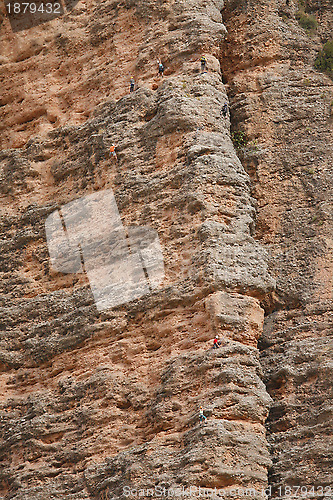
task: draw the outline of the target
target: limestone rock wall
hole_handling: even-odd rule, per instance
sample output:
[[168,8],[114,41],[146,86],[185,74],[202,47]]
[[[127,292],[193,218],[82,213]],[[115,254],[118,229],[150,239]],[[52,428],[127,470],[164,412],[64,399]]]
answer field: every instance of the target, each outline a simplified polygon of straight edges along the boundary
[[332,483],[332,449],[330,443],[332,432],[331,404],[332,398],[332,226],[332,107],[333,85],[329,77],[314,70],[314,61],[321,44],[332,37],[332,6],[330,2],[306,2],[308,11],[318,19],[317,33],[306,33],[294,17],[301,4],[297,2],[260,1],[240,3],[229,2],[224,16],[229,33],[223,56],[231,101],[234,131],[242,130],[250,140],[240,153],[243,163],[252,180],[252,196],[258,200],[256,237],[270,253],[270,270],[277,283],[276,290],[266,299],[264,332],[260,342],[261,360],[268,390],[274,401],[267,423],[268,437],[273,464],[270,474],[270,483],[275,490],[276,498],[283,497],[286,486],[304,486],[303,492],[310,497],[314,486],[314,497],[321,498],[321,494],[333,495],[328,488]]
[[[66,17],[69,56],[63,57],[63,69],[73,61],[87,73],[75,92],[73,86],[78,73],[66,84],[61,77],[57,79],[61,92],[52,86],[52,104],[58,105],[62,94],[74,99],[67,112],[73,121],[60,128],[62,117],[43,130],[45,114],[21,131],[17,129],[17,105],[5,106],[15,123],[4,139],[11,145],[32,137],[21,149],[2,150],[1,156],[1,251],[2,384],[1,417],[2,496],[14,499],[42,499],[125,498],[124,486],[138,488],[197,486],[222,489],[227,497],[234,486],[256,488],[256,498],[263,499],[270,462],[264,426],[271,400],[261,379],[257,342],[262,330],[264,312],[260,302],[275,284],[268,272],[265,252],[253,237],[255,201],[250,194],[250,181],[231,143],[229,118],[221,118],[221,109],[227,98],[217,57],[226,31],[220,13],[224,2],[157,4],[146,2],[119,5],[109,2],[98,19],[108,30],[107,42],[97,38],[89,54],[82,45],[85,35],[73,28],[79,23],[89,25],[102,6],[78,6],[77,17]],[[163,250],[166,276],[161,288],[153,294],[106,312],[98,314],[85,276],[59,274],[50,267],[44,229],[45,219],[52,211],[77,197],[112,187],[124,225],[149,225],[158,231]],[[23,69],[29,79],[35,59],[24,59],[24,66],[9,53],[3,80]],[[50,65],[57,52],[57,21],[53,21],[47,59]],[[94,104],[93,114],[85,123],[75,114],[76,106],[87,106],[88,101]],[[103,53],[98,81],[90,82],[95,53]],[[130,95],[124,87],[128,84],[127,60],[139,88]],[[163,80],[156,78],[156,56],[162,57],[167,69]],[[109,91],[104,93],[106,64],[107,57],[111,75],[117,75]],[[110,143],[117,142],[118,164],[112,163],[107,155]],[[207,52],[209,72],[200,75],[200,55]],[[219,351],[212,350],[212,337],[218,332],[224,341]],[[198,409],[203,404],[208,420],[206,425],[199,426]],[[127,44],[127,59],[117,50]],[[44,65],[44,51],[34,57]],[[104,55],[105,43],[115,46]],[[45,103],[42,93],[35,98]]]
[[[124,488],[217,487],[225,498],[244,498],[234,488],[255,488],[253,499],[264,500],[266,486],[302,483],[330,484],[330,457],[321,453],[330,433],[330,396],[327,381],[330,375],[329,326],[332,299],[331,234],[331,119],[332,81],[312,69],[313,60],[332,24],[329,1],[313,8],[321,22],[319,36],[308,37],[295,21],[296,4],[275,1],[109,2],[81,2],[62,18],[15,35],[4,18],[1,25],[2,145],[0,156],[0,274],[1,443],[0,496],[11,500],[89,499],[125,498]],[[166,274],[162,286],[151,295],[98,314],[85,274],[60,274],[50,267],[44,225],[47,215],[72,200],[111,187],[125,226],[151,226],[160,234]],[[237,152],[230,137],[243,129],[250,140]],[[231,120],[221,117],[221,107],[230,96]],[[164,79],[156,77],[157,57],[162,59],[166,67]],[[109,161],[108,147],[117,142],[118,163]],[[208,73],[200,74],[200,54],[207,55]],[[203,405],[208,423],[199,426],[198,406]],[[220,350],[211,349],[214,334],[223,339]],[[137,91],[128,94],[129,76],[136,78]]]

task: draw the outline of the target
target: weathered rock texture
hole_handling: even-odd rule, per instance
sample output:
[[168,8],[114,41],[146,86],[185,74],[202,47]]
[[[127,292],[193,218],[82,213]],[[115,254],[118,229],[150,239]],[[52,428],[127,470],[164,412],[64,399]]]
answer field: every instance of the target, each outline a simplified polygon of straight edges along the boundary
[[[311,486],[315,487],[315,497],[322,498],[320,486],[327,487],[333,483],[332,410],[332,280],[333,273],[332,240],[332,164],[332,106],[333,88],[331,79],[313,69],[314,60],[322,42],[332,38],[333,16],[331,1],[305,2],[318,20],[317,34],[308,35],[294,19],[299,5],[295,2],[260,1],[254,2],[230,2],[224,16],[229,32],[223,59],[231,98],[234,128],[243,130],[250,140],[242,155],[243,164],[252,179],[252,194],[258,201],[256,237],[270,252],[270,269],[277,282],[276,291],[266,301],[267,313],[261,345],[261,360],[268,389],[274,401],[267,423],[268,435],[273,463],[270,478],[277,499],[287,485],[308,487],[309,498]],[[333,492],[327,488],[325,491],[331,499]]]
[[[223,1],[131,2],[116,3],[111,0],[104,3],[79,2],[69,15],[13,35],[6,19],[1,25],[2,47],[2,138],[5,149],[0,153],[1,253],[1,446],[1,497],[18,500],[125,498],[123,487],[139,488],[198,486],[222,489],[222,497],[242,499],[231,491],[235,488],[256,488],[253,498],[262,499],[269,480],[275,488],[283,484],[329,484],[331,469],[327,449],[330,432],[328,324],[332,297],[330,172],[332,162],[330,109],[332,81],[310,68],[321,40],[307,37],[295,20],[295,4],[274,1],[226,2],[222,20]],[[124,225],[151,226],[158,231],[163,250],[166,277],[158,292],[101,314],[97,312],[86,276],[57,274],[49,265],[43,222],[50,213],[69,201],[105,188],[113,188]],[[229,117],[223,119],[220,112],[229,92],[233,130],[242,127],[254,142],[237,155],[231,140]],[[321,1],[322,36],[332,28],[329,5]],[[164,80],[156,76],[157,56],[167,65]],[[107,158],[110,143],[117,142],[118,164]],[[200,54],[207,54],[209,73],[200,74]],[[217,332],[224,343],[220,350],[211,350],[212,338]],[[139,89],[127,95],[129,76],[134,75]],[[208,424],[199,426],[198,407],[203,404]],[[256,344],[261,335],[262,364]],[[264,425],[273,400],[267,425],[268,442]]]

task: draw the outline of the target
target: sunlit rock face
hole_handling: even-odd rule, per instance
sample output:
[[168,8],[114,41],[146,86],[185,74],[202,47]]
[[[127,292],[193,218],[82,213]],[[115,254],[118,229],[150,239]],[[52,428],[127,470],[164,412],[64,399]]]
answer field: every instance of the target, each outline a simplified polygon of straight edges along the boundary
[[[264,499],[270,487],[277,499],[286,485],[326,486],[333,483],[327,444],[331,431],[331,378],[330,323],[332,311],[332,80],[312,67],[317,53],[333,30],[330,2],[307,6],[318,21],[317,31],[307,35],[296,19],[298,7],[294,1],[211,1],[95,3],[83,0],[68,6],[59,18],[14,31],[5,15],[0,26],[1,123],[0,180],[0,262],[1,460],[0,497],[21,500],[128,498],[129,490],[145,498],[164,490],[209,488],[222,497]],[[93,240],[114,256],[119,277],[128,271],[123,255],[136,255],[144,231],[158,243],[164,266],[155,283],[121,300],[119,289],[112,291],[109,307],[98,307],[94,286],[101,290],[108,275],[93,285],[85,251],[89,247],[99,265],[104,254],[91,245]],[[65,207],[81,207],[84,200],[96,200],[108,193],[114,195],[113,209],[122,241],[110,240],[106,220],[96,216],[96,225],[75,241],[76,255],[52,259],[47,222],[56,218],[58,234],[77,235],[75,227],[68,231]],[[135,276],[140,283],[149,278],[149,266]],[[116,144],[117,161],[109,155],[110,144]],[[158,59],[165,65],[164,77],[158,76]],[[207,58],[207,72],[201,72],[201,55]],[[129,93],[130,77],[135,79],[135,92]],[[217,334],[221,346],[213,350],[213,339]],[[199,423],[199,406],[208,420]],[[224,118],[222,108],[227,101],[229,110]]]

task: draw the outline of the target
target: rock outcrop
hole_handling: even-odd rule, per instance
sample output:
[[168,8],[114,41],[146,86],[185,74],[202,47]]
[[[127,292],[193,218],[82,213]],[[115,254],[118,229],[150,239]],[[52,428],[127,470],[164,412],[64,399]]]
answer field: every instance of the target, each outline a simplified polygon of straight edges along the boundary
[[294,17],[300,6],[297,2],[269,2],[261,1],[240,5],[232,4],[224,16],[229,33],[224,60],[227,65],[226,77],[229,85],[235,131],[240,127],[249,140],[242,153],[242,162],[251,178],[252,196],[258,200],[256,238],[270,253],[270,270],[277,283],[275,292],[265,300],[266,317],[263,334],[260,343],[261,361],[265,374],[264,380],[274,401],[267,424],[268,436],[273,464],[270,474],[270,481],[277,498],[284,496],[286,486],[301,487],[306,497],[332,496],[332,450],[329,445],[332,433],[331,411],[332,391],[332,205],[332,107],[333,87],[331,78],[314,70],[314,60],[323,42],[332,37],[333,16],[330,2],[306,2],[308,9],[318,20],[317,34],[305,32]]
[[[1,227],[0,246],[1,398],[0,497],[16,500],[88,499],[125,498],[139,492],[148,499],[152,492],[194,488],[216,488],[220,497],[265,499],[270,485],[275,498],[283,496],[285,486],[314,486],[320,499],[318,487],[332,485],[332,464],[327,445],[331,430],[331,379],[330,323],[332,312],[332,176],[331,120],[332,80],[312,68],[323,39],[332,33],[332,15],[328,0],[309,6],[320,21],[317,34],[309,38],[295,18],[297,6],[293,1],[236,1],[116,2],[109,0],[105,3],[79,2],[66,16],[15,34],[5,18],[1,24],[2,142],[0,180]],[[98,312],[85,274],[61,274],[50,267],[44,227],[47,216],[71,200],[112,188],[124,226],[150,226],[157,231],[163,249],[165,278],[160,288],[149,295],[107,311]],[[232,121],[220,112],[229,95]],[[165,62],[165,77],[157,77],[157,57]],[[117,143],[117,163],[107,156],[111,143]],[[201,74],[199,58],[205,53],[209,71]],[[208,423],[199,425],[199,405],[203,406]],[[212,339],[217,333],[222,341],[220,349],[212,350]],[[130,75],[136,79],[136,92],[127,93]]]

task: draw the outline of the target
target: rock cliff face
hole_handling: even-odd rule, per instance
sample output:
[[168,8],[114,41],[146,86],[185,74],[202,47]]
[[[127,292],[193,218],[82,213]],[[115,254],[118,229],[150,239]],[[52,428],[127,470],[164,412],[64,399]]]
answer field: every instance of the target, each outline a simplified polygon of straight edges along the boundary
[[[148,488],[218,488],[220,497],[243,499],[246,491],[258,500],[266,498],[265,488],[271,485],[274,498],[285,497],[285,486],[315,486],[314,497],[323,498],[319,488],[333,483],[330,453],[332,357],[329,328],[332,312],[332,80],[312,68],[316,53],[333,32],[330,1],[308,2],[307,8],[318,18],[318,30],[310,38],[295,19],[298,7],[292,0],[151,2],[147,0],[97,3],[82,0],[64,17],[13,34],[5,16],[1,23],[2,141],[0,180],[1,228],[0,246],[1,298],[1,481],[0,498],[23,500],[128,498],[128,487],[149,497]],[[48,215],[70,201],[109,188],[113,190],[124,226],[150,226],[157,230],[163,250],[165,278],[160,288],[151,294],[108,311],[98,312],[85,274],[63,274],[55,271],[49,263],[44,224]],[[156,59],[162,59],[166,67],[164,78],[158,77]],[[118,162],[109,159],[108,148],[116,142]],[[201,74],[199,58],[205,53],[209,71]],[[217,333],[223,341],[219,350],[212,350],[212,339]],[[229,98],[231,115],[224,118],[220,109]],[[199,425],[198,410],[202,404],[208,423]],[[129,76],[135,77],[137,91],[128,94]]]
[[309,9],[318,19],[317,36],[308,34],[293,20],[299,6],[294,2],[266,2],[229,6],[225,18],[229,33],[223,59],[230,91],[235,129],[242,128],[250,141],[243,152],[242,162],[252,181],[252,196],[258,200],[256,237],[270,252],[270,270],[277,282],[276,291],[265,300],[266,317],[263,334],[260,343],[262,364],[265,374],[264,380],[274,401],[267,423],[268,437],[273,464],[270,474],[270,481],[278,493],[284,492],[285,485],[307,487],[309,497],[312,485],[319,497],[322,491],[319,487],[332,485],[332,449],[328,445],[332,432],[332,202],[332,80],[312,68],[320,43],[332,38],[332,6],[330,2],[307,2]]

